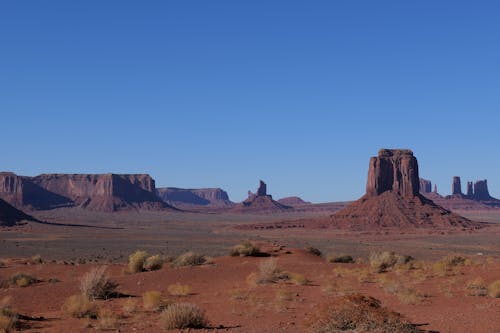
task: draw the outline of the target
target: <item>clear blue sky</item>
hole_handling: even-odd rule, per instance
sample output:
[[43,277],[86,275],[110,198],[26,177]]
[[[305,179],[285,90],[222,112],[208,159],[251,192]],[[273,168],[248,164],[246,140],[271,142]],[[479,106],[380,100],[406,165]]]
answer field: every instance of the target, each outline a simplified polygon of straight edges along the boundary
[[450,193],[452,176],[461,175],[462,181],[488,178],[491,193],[500,198],[500,6],[498,1],[227,1],[1,1],[0,6],[0,102],[2,155],[0,168],[24,175],[59,172],[84,173],[151,173],[159,186],[194,187],[223,187],[234,201],[245,199],[247,189],[255,190],[259,179],[265,180],[273,197],[296,195],[315,202],[355,199],[364,193],[369,158],[382,147],[412,148],[419,161],[421,175],[436,182],[441,193]]

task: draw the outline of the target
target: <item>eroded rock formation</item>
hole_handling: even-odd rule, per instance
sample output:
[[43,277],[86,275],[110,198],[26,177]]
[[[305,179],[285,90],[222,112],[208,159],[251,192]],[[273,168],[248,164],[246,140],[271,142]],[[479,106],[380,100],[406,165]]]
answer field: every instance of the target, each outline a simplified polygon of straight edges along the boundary
[[463,195],[461,185],[461,181],[460,177],[456,176],[453,177],[452,186],[452,195],[457,195],[461,196]]
[[427,179],[420,178],[420,192],[424,194],[427,193],[431,193],[432,191],[432,184],[430,180],[425,180]]
[[149,175],[141,174],[44,174],[34,177],[17,176],[11,173],[2,173],[0,180],[0,196],[17,207],[41,210],[56,208],[63,206],[77,206],[91,210],[104,211],[113,211],[132,208],[149,209],[161,209],[170,207],[156,196],[154,180]]
[[266,196],[267,194],[267,186],[261,179],[260,181],[259,188],[257,189],[256,196]]
[[303,199],[297,196],[290,196],[292,197],[287,197],[276,200],[280,203],[284,205],[290,206],[294,206],[311,205],[311,202],[304,201]]
[[0,226],[12,226],[21,221],[26,220],[34,220],[34,218],[28,215],[14,207],[5,201],[0,198]]
[[157,188],[157,194],[162,200],[175,206],[185,206],[183,205],[218,207],[229,207],[235,205],[230,200],[227,192],[219,188],[184,189],[180,188],[166,187],[168,188]]
[[469,198],[473,198],[474,193],[473,188],[473,183],[469,181],[467,183],[467,189],[466,196]]
[[485,180],[480,180],[475,182],[474,185],[474,190],[473,197],[475,200],[482,201],[487,201],[492,199],[492,198],[489,193],[487,182],[486,178]]
[[267,194],[267,186],[261,179],[259,186],[256,193],[254,194],[249,191],[249,195],[248,199],[237,205],[231,210],[239,212],[246,211],[261,212],[282,211],[292,209],[292,207],[282,204],[272,199],[271,195]]
[[481,225],[453,213],[439,206],[419,193],[419,177],[417,160],[410,150],[396,150],[382,149],[377,156],[370,159],[366,193],[363,197],[347,207],[331,216],[329,225],[341,228],[346,228],[359,231],[383,228],[447,228],[451,227],[466,228],[477,228]]

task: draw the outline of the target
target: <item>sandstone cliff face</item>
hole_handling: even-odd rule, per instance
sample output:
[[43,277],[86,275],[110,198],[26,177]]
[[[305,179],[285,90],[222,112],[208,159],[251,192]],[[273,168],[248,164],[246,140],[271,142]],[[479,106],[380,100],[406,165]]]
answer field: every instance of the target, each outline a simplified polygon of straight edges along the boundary
[[487,180],[479,180],[474,183],[474,189],[473,198],[476,200],[483,201],[487,201],[492,199],[492,198],[489,193],[487,182]]
[[19,209],[38,210],[51,209],[61,207],[73,206],[73,202],[69,199],[49,191],[35,184],[30,177],[19,176],[13,173],[7,172],[2,172],[0,175],[0,198],[6,201],[10,204]]
[[347,228],[353,230],[374,230],[382,228],[395,228],[399,229],[412,228],[447,228],[454,227],[471,229],[480,227],[480,224],[471,221],[458,215],[454,214],[439,206],[419,193],[419,186],[418,163],[411,150],[393,150],[381,149],[377,157],[370,158],[366,195],[344,209],[332,215],[328,224],[340,228]]
[[220,207],[229,207],[234,205],[234,203],[230,201],[227,192],[219,188],[184,189],[168,187],[166,188],[157,188],[157,194],[162,200],[175,206],[192,205],[199,206]]
[[413,197],[419,193],[419,186],[420,182],[419,178],[417,161],[411,150],[401,150],[381,149],[376,157],[372,157],[370,160],[367,184],[366,189],[366,195],[371,196],[376,196],[381,194],[386,191],[392,191],[402,196]]
[[425,180],[427,179],[420,178],[420,192],[424,194],[433,192],[432,191],[432,184],[430,180]]
[[0,198],[0,226],[12,226],[21,221],[26,220],[34,220],[32,217],[17,209]]
[[17,207],[40,210],[57,208],[63,206],[77,206],[91,210],[104,211],[113,211],[132,208],[149,209],[159,209],[168,208],[167,204],[162,201],[156,196],[154,180],[148,175],[141,174],[133,175],[101,174],[44,174],[34,177],[17,176],[11,173],[3,173],[0,177],[0,196]]

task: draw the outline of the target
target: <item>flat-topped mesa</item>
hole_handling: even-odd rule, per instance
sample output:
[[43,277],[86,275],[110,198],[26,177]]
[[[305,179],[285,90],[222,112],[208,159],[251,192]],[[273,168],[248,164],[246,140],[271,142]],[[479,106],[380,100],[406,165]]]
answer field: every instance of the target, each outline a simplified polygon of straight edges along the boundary
[[260,181],[259,188],[257,189],[256,196],[266,196],[267,194],[267,186],[261,179]]
[[459,176],[455,176],[453,177],[452,186],[452,195],[458,195],[462,196],[463,195],[461,185],[461,180]]
[[427,179],[420,178],[420,192],[424,194],[433,192],[432,191],[432,184],[430,180],[425,180]]
[[366,196],[377,196],[387,191],[391,191],[405,197],[413,197],[419,194],[419,188],[420,184],[417,159],[414,156],[412,151],[408,149],[382,149],[378,152],[378,156],[370,159],[366,192]]
[[489,193],[487,182],[486,178],[485,180],[480,180],[475,182],[474,185],[474,193],[473,198],[476,200],[484,201],[491,200],[492,198]]

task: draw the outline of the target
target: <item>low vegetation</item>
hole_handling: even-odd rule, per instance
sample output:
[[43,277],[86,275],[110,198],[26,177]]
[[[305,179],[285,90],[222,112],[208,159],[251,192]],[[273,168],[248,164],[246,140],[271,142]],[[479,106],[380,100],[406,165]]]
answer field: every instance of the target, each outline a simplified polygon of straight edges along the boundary
[[38,282],[40,282],[36,278],[28,274],[24,273],[17,273],[13,275],[12,275],[10,279],[11,284],[12,284],[19,287],[27,287]]
[[9,333],[14,328],[18,321],[18,316],[16,312],[12,308],[10,304],[10,297],[5,297],[0,300],[0,333]]
[[416,326],[400,315],[381,306],[380,301],[371,297],[367,297],[357,294],[339,298],[324,306],[318,311],[314,312],[307,322],[310,333],[328,333],[349,331],[350,332],[384,332],[415,333],[420,332]]
[[481,277],[478,277],[473,280],[468,282],[466,286],[467,294],[470,296],[487,296],[488,294],[488,290],[487,286],[485,282]]
[[378,273],[382,273],[388,271],[396,266],[400,266],[407,265],[415,259],[410,256],[395,254],[397,253],[386,251],[381,252],[371,253],[369,259],[370,265],[374,271]]
[[175,296],[186,296],[190,294],[192,290],[191,286],[187,285],[183,285],[179,283],[174,284],[170,285],[169,285],[167,289],[170,295]]
[[243,257],[248,256],[259,256],[261,255],[260,248],[252,242],[248,241],[246,241],[242,243],[235,246],[231,249],[230,254],[232,256],[239,256]]
[[97,315],[97,328],[100,330],[114,330],[118,329],[119,325],[119,323],[118,316],[111,310],[105,307],[101,307],[98,312]]
[[306,248],[307,252],[313,255],[318,256],[322,256],[322,253],[318,248],[310,246]]
[[259,270],[255,277],[255,283],[260,284],[270,283],[274,283],[281,279],[288,279],[288,275],[280,269],[277,265],[277,258],[270,258],[260,262],[259,266]]
[[496,280],[488,286],[488,295],[491,297],[496,298],[500,298],[500,280]]
[[94,303],[87,298],[86,296],[81,294],[76,294],[78,295],[73,295],[67,298],[63,305],[61,309],[66,314],[76,318],[97,318],[97,309]]
[[147,252],[139,250],[129,255],[128,265],[128,269],[130,273],[137,273],[145,271],[152,271],[162,269],[164,260],[158,255],[149,256]]
[[451,256],[447,256],[433,264],[432,268],[435,274],[439,276],[447,276],[454,275],[458,267],[466,265],[471,263],[469,260],[461,256],[453,255]]
[[106,266],[101,267],[92,269],[82,277],[80,285],[80,290],[83,295],[89,299],[93,300],[96,299],[107,299],[116,295],[117,291],[118,284],[110,279],[106,272]]
[[204,311],[194,304],[190,303],[174,303],[166,308],[162,313],[160,319],[161,324],[163,328],[168,329],[200,328],[208,327],[208,320],[206,319]]
[[30,258],[30,263],[33,264],[42,264],[43,262],[41,255],[37,254]]
[[191,266],[202,265],[206,263],[207,262],[207,258],[203,255],[197,254],[191,251],[189,251],[179,256],[172,262],[172,266],[176,267],[187,266]]
[[148,291],[144,293],[142,298],[143,302],[143,308],[148,311],[156,311],[160,310],[164,308],[168,305],[168,301],[164,300],[160,291]]

